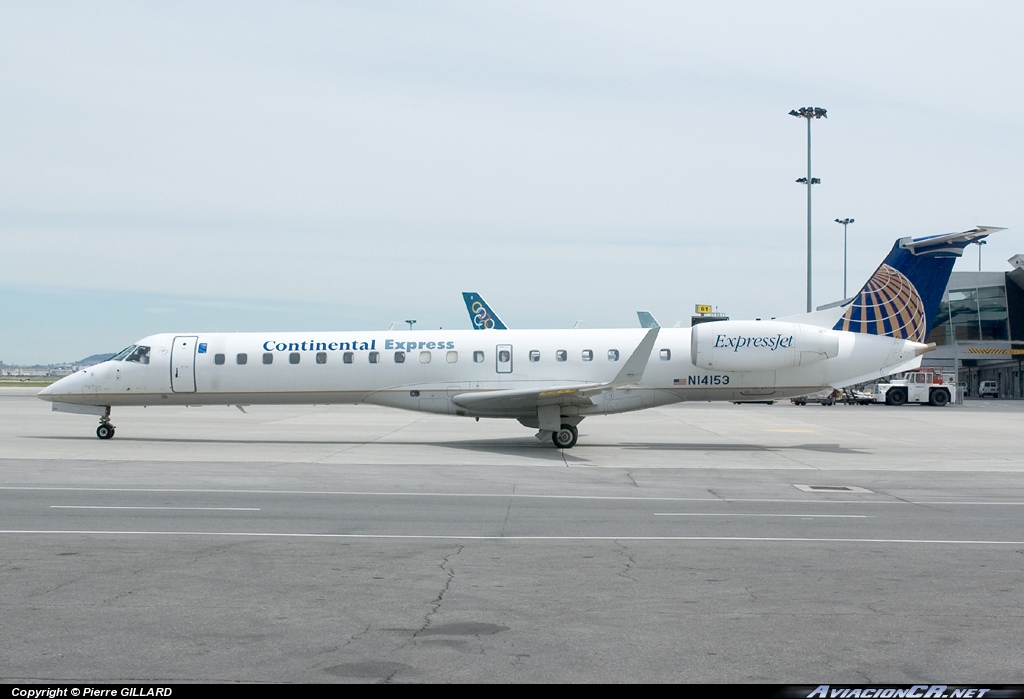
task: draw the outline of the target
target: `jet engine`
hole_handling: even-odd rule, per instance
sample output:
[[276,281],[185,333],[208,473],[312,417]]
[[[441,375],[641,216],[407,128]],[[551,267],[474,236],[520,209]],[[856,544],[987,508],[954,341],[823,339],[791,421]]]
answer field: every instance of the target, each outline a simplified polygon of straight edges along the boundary
[[805,365],[837,356],[839,348],[839,336],[837,332],[826,328],[782,321],[718,321],[695,325],[691,331],[691,363],[700,368],[721,371],[752,371],[781,369]]

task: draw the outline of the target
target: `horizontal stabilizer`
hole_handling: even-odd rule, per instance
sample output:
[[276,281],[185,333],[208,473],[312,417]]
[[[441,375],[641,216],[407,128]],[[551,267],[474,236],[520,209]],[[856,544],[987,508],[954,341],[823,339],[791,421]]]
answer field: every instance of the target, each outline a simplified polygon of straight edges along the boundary
[[886,336],[923,343],[931,331],[956,258],[960,257],[967,245],[978,242],[1002,228],[980,226],[967,231],[919,238],[902,238],[895,243],[889,254],[856,296],[843,309],[843,314],[833,326],[835,330]]

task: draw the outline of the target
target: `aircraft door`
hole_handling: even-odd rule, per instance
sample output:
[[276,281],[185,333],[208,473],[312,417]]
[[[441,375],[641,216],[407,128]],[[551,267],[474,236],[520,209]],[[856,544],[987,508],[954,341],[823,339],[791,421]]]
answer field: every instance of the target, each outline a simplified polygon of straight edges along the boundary
[[513,365],[512,358],[512,345],[508,344],[496,345],[496,369],[497,373],[511,373]]
[[192,393],[196,392],[195,367],[195,354],[198,337],[194,336],[178,336],[173,339],[171,357],[171,386],[173,392],[185,392]]

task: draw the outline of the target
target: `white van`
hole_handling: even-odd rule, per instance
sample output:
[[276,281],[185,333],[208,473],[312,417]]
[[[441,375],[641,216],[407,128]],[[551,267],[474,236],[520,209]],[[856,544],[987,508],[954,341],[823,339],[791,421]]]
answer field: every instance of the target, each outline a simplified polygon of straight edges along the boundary
[[998,398],[998,386],[996,381],[981,381],[979,389],[979,397],[984,398],[990,396],[994,398]]

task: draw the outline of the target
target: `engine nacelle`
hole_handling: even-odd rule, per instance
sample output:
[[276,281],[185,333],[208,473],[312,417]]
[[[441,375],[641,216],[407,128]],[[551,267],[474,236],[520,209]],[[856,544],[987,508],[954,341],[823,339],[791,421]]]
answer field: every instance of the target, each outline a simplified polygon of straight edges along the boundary
[[717,321],[695,325],[691,331],[691,363],[700,368],[723,371],[752,371],[781,369],[805,365],[837,356],[839,348],[839,336],[836,331],[815,326],[779,321]]

